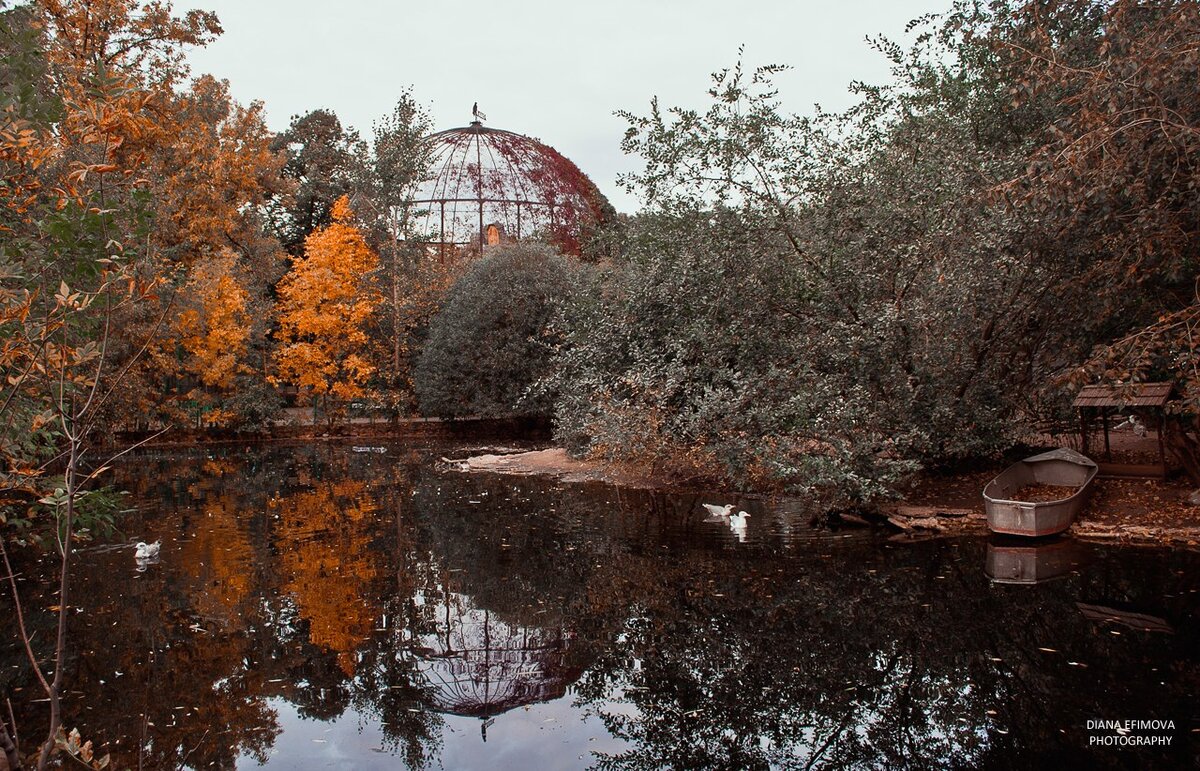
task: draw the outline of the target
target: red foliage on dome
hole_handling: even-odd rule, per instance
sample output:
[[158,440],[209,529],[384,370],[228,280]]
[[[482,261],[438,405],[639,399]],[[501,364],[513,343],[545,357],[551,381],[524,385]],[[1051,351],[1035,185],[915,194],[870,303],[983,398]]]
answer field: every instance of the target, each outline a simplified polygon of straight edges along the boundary
[[443,131],[428,137],[433,177],[417,189],[414,201],[421,213],[416,226],[420,238],[430,243],[464,247],[484,246],[489,228],[509,239],[541,239],[565,254],[578,255],[588,233],[605,221],[612,208],[597,187],[575,164],[553,148],[527,136],[484,126],[477,120],[468,126]]

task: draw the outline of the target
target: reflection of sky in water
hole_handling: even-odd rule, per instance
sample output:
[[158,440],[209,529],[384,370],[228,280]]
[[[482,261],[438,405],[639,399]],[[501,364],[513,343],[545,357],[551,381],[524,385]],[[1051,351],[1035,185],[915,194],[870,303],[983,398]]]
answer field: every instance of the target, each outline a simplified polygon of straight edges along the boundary
[[[1190,755],[1200,723],[1200,556],[1193,552],[1119,549],[1056,541],[1032,546],[972,538],[897,543],[867,531],[814,531],[804,506],[769,507],[759,500],[735,501],[753,513],[745,543],[724,523],[706,522],[701,502],[729,502],[720,496],[669,495],[542,480],[436,472],[431,459],[463,455],[463,447],[364,453],[323,445],[148,453],[120,469],[140,509],[122,525],[131,540],[163,540],[161,561],[137,573],[131,546],[92,545],[81,551],[71,637],[75,650],[65,719],[130,768],[143,714],[147,715],[148,768],[206,767],[337,768],[549,769],[590,767],[599,753],[626,754],[614,767],[919,767],[944,764],[1017,766],[1039,760],[1030,748],[1048,748],[1068,766],[1086,744],[1085,719],[1172,717],[1182,726],[1172,761]],[[0,640],[0,693],[11,693],[26,735],[36,735],[43,706],[22,701],[36,688],[11,640]],[[31,609],[54,604],[49,590],[28,586]],[[31,617],[40,640],[53,639],[52,615]]]
[[[594,763],[593,752],[617,753],[623,743],[611,737],[597,717],[582,714],[573,705],[570,695],[545,703],[535,704],[499,715],[487,730],[487,742],[483,741],[480,730],[482,721],[476,718],[449,716],[441,733],[445,745],[437,765],[446,769],[474,769],[493,768],[554,770],[579,768]],[[378,724],[351,710],[329,723],[301,718],[293,706],[283,699],[271,699],[270,704],[279,714],[280,734],[264,767],[246,755],[239,759],[238,767],[379,769],[397,769],[397,759],[384,749],[385,740]]]

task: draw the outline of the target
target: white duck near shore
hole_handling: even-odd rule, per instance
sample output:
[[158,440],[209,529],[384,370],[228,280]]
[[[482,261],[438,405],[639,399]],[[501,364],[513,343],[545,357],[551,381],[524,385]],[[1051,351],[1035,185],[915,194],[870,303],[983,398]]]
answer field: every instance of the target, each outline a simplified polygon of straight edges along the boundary
[[144,542],[138,542],[135,547],[135,559],[140,560],[150,560],[158,557],[160,552],[161,544],[161,540],[149,544]]

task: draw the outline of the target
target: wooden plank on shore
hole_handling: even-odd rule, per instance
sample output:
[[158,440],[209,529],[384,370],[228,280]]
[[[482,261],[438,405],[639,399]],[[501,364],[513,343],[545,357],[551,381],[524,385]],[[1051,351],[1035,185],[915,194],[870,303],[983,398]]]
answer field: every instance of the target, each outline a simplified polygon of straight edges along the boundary
[[938,507],[931,506],[898,505],[890,512],[896,516],[911,519],[927,519],[933,517],[968,517],[973,513],[971,509]]

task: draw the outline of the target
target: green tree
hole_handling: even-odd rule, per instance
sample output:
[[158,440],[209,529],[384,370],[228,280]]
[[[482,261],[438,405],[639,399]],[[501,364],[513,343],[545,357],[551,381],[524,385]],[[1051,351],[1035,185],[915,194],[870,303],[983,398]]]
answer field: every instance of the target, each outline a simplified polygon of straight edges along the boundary
[[427,342],[420,355],[413,379],[422,414],[444,417],[548,414],[553,400],[549,392],[532,393],[529,388],[549,373],[550,360],[556,337],[547,326],[558,303],[571,294],[579,280],[580,269],[547,247],[525,243],[500,247],[472,265],[451,290],[443,310],[434,318]]
[[[1002,451],[1064,405],[1058,380],[1100,340],[1110,339],[1155,306],[1155,291],[1175,297],[1172,282],[1195,275],[1184,266],[1194,226],[1194,196],[1189,198],[1191,119],[1164,127],[1168,106],[1183,102],[1193,79],[1184,4],[1154,11],[1084,2],[957,4],[947,15],[921,24],[909,50],[885,40],[875,45],[893,64],[893,81],[881,87],[855,86],[861,102],[843,114],[787,115],[780,109],[772,80],[779,66],[716,73],[707,110],[661,109],[656,100],[645,117],[629,113],[624,149],[646,161],[625,183],[650,205],[632,231],[628,259],[600,289],[566,313],[558,371],[558,433],[577,450],[754,487],[771,486],[865,502],[893,491],[909,470]],[[1129,136],[1129,155],[1108,158]]]
[[331,223],[333,203],[340,197],[354,192],[356,180],[361,178],[366,146],[353,128],[345,128],[331,110],[318,109],[301,116],[294,116],[288,129],[276,136],[271,149],[287,155],[282,172],[284,177],[293,181],[296,186],[293,197],[277,200],[272,218],[273,226],[280,241],[289,254],[297,257],[303,252],[305,241],[309,234]]
[[392,111],[375,123],[370,156],[358,184],[357,207],[366,223],[367,238],[380,255],[388,312],[379,314],[376,335],[383,344],[384,354],[378,358],[381,378],[394,408],[404,401],[412,365],[410,359],[419,330],[413,323],[423,315],[412,311],[421,303],[430,281],[429,257],[424,248],[414,243],[412,230],[415,211],[412,201],[414,190],[429,174],[431,159],[425,137],[432,132],[430,115],[414,100],[410,89],[401,94]]

